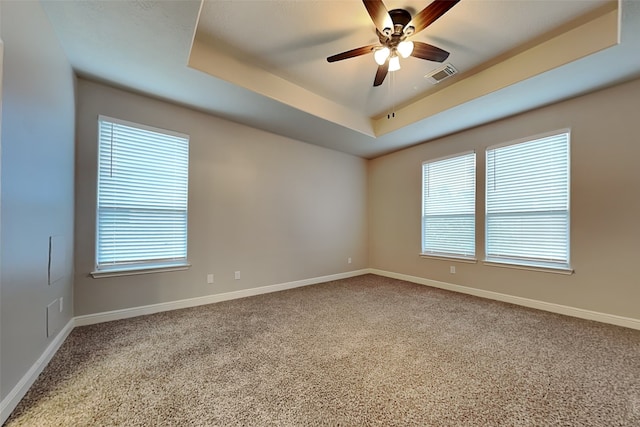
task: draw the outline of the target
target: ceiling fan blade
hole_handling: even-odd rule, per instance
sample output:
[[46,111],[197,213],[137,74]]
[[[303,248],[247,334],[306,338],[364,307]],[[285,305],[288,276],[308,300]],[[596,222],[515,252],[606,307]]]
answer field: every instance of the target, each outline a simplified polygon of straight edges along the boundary
[[380,86],[386,77],[388,73],[389,65],[389,61],[386,61],[384,64],[379,66],[376,73],[373,85],[374,87],[379,86]]
[[379,46],[376,44],[373,44],[361,47],[347,51],[328,57],[327,60],[329,62],[334,62],[363,55],[370,53],[374,47]]
[[449,52],[429,44],[417,41],[413,41],[414,47],[411,56],[422,59],[432,61],[438,62],[442,62],[446,60],[449,56]]
[[410,26],[415,27],[414,34],[421,31],[434,22],[443,15],[450,9],[457,4],[461,0],[435,0],[420,12],[408,23],[406,27]]
[[388,12],[382,0],[363,0],[364,5],[368,12],[374,24],[380,33],[384,33],[385,27],[389,27],[389,24],[392,22]]

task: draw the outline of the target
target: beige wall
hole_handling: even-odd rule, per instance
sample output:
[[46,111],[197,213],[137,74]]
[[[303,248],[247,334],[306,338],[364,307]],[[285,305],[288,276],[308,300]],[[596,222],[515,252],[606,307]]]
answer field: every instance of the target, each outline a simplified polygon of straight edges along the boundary
[[[73,226],[74,204],[74,75],[39,2],[2,1],[1,34],[4,44],[2,100],[1,207],[0,342],[0,398],[5,398],[43,353],[55,336],[47,337],[46,305],[64,297],[63,313],[56,313],[55,328],[59,331],[72,317]],[[60,248],[62,279],[48,285],[49,236],[60,236]]]
[[[570,100],[371,160],[369,164],[369,261],[372,268],[605,313],[640,319],[640,281],[637,267],[640,241],[640,167],[640,138],[636,129],[640,107],[640,79],[632,82]],[[485,148],[490,145],[563,128],[571,128],[571,263],[576,272],[570,276],[551,273],[485,266],[481,261],[484,255],[484,200]],[[472,149],[477,152],[477,178],[476,251],[479,262],[475,264],[420,258],[421,238],[421,162]],[[457,274],[449,274],[450,265],[456,265]]]
[[[271,134],[188,109],[80,79],[78,85],[77,134],[75,307],[76,316],[282,283],[367,268],[366,160]],[[97,118],[99,114],[190,134],[189,218],[188,257],[193,267],[186,271],[94,279],[87,275],[94,267]],[[207,272],[216,276],[213,286],[206,283]],[[241,280],[234,280],[235,270],[241,271]]]

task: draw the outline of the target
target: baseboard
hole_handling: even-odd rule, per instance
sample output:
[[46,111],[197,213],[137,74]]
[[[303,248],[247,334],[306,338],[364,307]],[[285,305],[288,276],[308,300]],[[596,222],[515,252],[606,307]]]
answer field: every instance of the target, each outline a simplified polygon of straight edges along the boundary
[[4,423],[38,377],[73,329],[74,325],[74,319],[72,318],[50,343],[42,354],[6,397],[0,403],[0,426]]
[[81,326],[134,317],[161,312],[192,307],[252,296],[295,288],[305,286],[367,274],[368,270],[364,269],[296,281],[253,288],[218,294],[207,295],[205,296],[168,302],[130,308],[80,316],[75,316],[75,326]]
[[369,268],[368,273],[406,281],[414,283],[490,299],[541,310],[604,323],[640,330],[640,319],[629,318],[605,313],[598,312],[552,303],[520,297],[474,288],[427,279],[409,275]]

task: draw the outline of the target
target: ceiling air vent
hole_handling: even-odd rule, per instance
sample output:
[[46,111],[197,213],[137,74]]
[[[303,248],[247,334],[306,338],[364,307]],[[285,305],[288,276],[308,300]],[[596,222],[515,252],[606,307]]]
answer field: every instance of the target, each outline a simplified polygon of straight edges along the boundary
[[431,72],[431,73],[424,76],[427,80],[433,84],[436,84],[449,77],[457,73],[457,70],[450,64],[445,64],[444,66]]

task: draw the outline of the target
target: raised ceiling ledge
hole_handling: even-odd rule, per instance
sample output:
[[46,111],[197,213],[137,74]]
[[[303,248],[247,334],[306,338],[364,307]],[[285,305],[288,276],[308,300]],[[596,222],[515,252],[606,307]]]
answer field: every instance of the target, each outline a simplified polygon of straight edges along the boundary
[[250,66],[224,53],[213,48],[210,43],[206,41],[204,37],[199,37],[197,25],[188,61],[188,66],[195,69],[252,91],[313,115],[369,136],[374,137],[373,124],[371,119],[344,106],[314,93],[278,76],[261,69]]
[[620,24],[619,1],[613,1],[586,16],[586,21],[527,49],[478,72],[460,76],[461,79],[396,111],[395,118],[389,121],[386,116],[374,120],[375,136],[381,136],[475,99],[489,94],[548,71],[555,69],[579,59],[616,45],[620,42]]
[[521,51],[506,57],[493,65],[458,75],[457,80],[397,110],[394,118],[390,120],[385,116],[371,118],[301,87],[285,79],[261,69],[249,65],[216,48],[195,28],[188,64],[192,68],[278,101],[304,112],[372,137],[382,136],[470,101],[500,90],[535,76],[563,66],[584,57],[616,45],[620,42],[620,1],[612,1],[577,21],[568,24],[562,33],[557,31],[540,42]]

